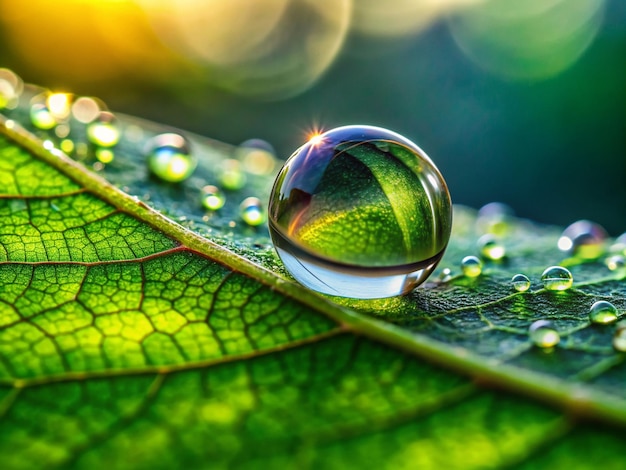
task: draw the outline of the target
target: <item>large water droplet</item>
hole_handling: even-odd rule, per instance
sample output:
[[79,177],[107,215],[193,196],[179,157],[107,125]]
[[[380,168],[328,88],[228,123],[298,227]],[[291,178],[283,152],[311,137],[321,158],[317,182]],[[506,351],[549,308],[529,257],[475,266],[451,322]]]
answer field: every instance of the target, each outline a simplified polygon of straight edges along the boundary
[[531,283],[529,278],[525,275],[520,273],[521,274],[515,274],[512,278],[511,282],[514,288],[518,292],[527,292],[530,287]]
[[537,320],[530,325],[529,330],[529,338],[536,346],[545,349],[550,349],[560,342],[560,336],[558,332],[551,321],[545,320]]
[[97,146],[106,148],[115,146],[119,142],[121,134],[119,125],[117,119],[111,112],[102,111],[95,120],[88,124],[87,129],[87,135],[90,142]]
[[171,133],[166,133],[155,136],[148,144],[146,152],[150,171],[159,178],[165,181],[175,183],[183,181],[189,177],[195,169],[196,163],[190,152],[190,147],[188,142],[182,135]]
[[563,291],[571,288],[573,281],[573,276],[569,270],[560,266],[553,266],[548,268],[542,273],[541,280],[545,288],[552,291]]
[[335,129],[316,136],[294,153],[282,168],[275,182],[269,205],[270,232],[279,255],[292,275],[305,286],[327,294],[358,298],[380,298],[406,293],[424,281],[437,265],[449,240],[452,214],[450,198],[445,182],[434,164],[420,148],[402,136],[384,129],[367,126],[348,126]]
[[604,253],[607,234],[605,230],[599,225],[593,222],[586,220],[580,220],[568,226],[563,232],[558,241],[558,248],[562,251],[582,259],[596,259]]
[[479,258],[475,256],[467,256],[462,259],[461,263],[461,267],[463,274],[467,277],[474,278],[479,276],[482,272],[482,267],[483,265]]
[[601,324],[608,324],[612,323],[616,321],[618,317],[618,311],[616,307],[611,303],[607,301],[596,301],[591,307],[589,313],[589,318],[592,323]]

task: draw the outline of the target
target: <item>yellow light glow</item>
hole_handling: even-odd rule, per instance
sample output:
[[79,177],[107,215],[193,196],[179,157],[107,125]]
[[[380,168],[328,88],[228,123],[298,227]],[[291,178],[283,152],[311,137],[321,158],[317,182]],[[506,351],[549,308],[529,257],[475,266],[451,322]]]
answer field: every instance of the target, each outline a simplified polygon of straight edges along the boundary
[[323,139],[323,137],[321,133],[315,133],[310,136],[309,141],[308,141],[311,145],[316,146],[322,143]]

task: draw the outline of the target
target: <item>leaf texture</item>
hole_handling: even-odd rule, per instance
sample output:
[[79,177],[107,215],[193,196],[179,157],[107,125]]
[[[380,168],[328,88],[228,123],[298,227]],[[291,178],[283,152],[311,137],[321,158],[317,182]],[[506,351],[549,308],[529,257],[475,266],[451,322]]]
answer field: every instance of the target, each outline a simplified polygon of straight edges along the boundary
[[[530,293],[513,294],[507,281],[520,269],[535,278],[548,263],[561,261],[552,247],[557,230],[512,221],[507,239],[508,263],[489,266],[482,278],[470,281],[458,275],[449,282],[433,282],[406,298],[367,302],[322,298],[290,282],[267,246],[267,233],[235,224],[237,204],[232,203],[214,220],[206,220],[190,200],[194,181],[183,187],[168,187],[146,177],[137,145],[123,141],[119,151],[120,166],[105,170],[109,179],[169,214],[166,218],[55,151],[46,150],[38,140],[2,120],[0,128],[0,320],[0,445],[3,468],[173,468],[185,466],[200,468],[501,468],[593,468],[601,457],[604,468],[622,468],[625,404],[623,355],[614,352],[609,343],[614,327],[591,327],[585,313],[593,299],[608,298],[624,310],[624,280],[599,264],[573,265],[576,289],[558,295],[545,291],[535,282]],[[451,265],[474,248],[477,221],[472,212],[458,208],[453,242],[442,265]],[[563,334],[563,344],[549,355],[530,346],[526,331],[532,319],[554,318]],[[198,171],[208,179],[226,150],[204,140],[196,144],[205,158]],[[268,178],[250,176],[250,188],[267,195]]]

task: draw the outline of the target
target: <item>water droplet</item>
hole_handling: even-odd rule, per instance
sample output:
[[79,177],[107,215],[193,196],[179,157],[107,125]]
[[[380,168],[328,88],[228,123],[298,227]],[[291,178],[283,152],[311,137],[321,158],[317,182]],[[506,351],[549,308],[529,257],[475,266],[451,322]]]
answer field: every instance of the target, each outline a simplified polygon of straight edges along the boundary
[[625,232],[615,239],[614,243],[611,245],[610,250],[613,253],[618,253],[626,256],[626,232]]
[[23,82],[20,77],[10,70],[5,68],[0,68],[0,109],[13,109],[17,106],[19,97],[23,90]]
[[573,276],[569,270],[560,266],[551,266],[546,269],[540,277],[545,289],[553,291],[563,291],[572,287],[573,281]]
[[618,351],[622,352],[626,352],[626,321],[623,320],[617,323],[615,332],[613,338],[613,347]]
[[506,235],[510,228],[509,220],[514,217],[514,212],[512,208],[505,204],[497,202],[492,202],[483,206],[478,212],[476,223],[480,231],[484,233],[489,233],[500,236]]
[[64,123],[57,125],[54,132],[56,136],[62,139],[66,138],[69,135],[70,131],[70,126],[67,124]]
[[605,230],[599,225],[593,222],[586,220],[580,220],[568,226],[563,232],[558,241],[558,248],[562,251],[570,255],[583,259],[596,259],[604,253],[607,234]]
[[104,105],[100,104],[95,98],[85,97],[80,97],[74,101],[71,107],[71,112],[74,118],[78,121],[85,124],[92,122],[99,116],[100,112],[104,109]]
[[481,254],[483,258],[494,261],[499,261],[503,259],[506,253],[505,247],[491,234],[487,234],[478,239],[478,246]]
[[527,292],[530,287],[531,283],[529,278],[525,275],[520,273],[521,274],[515,274],[512,278],[511,282],[514,288],[518,292]]
[[73,141],[69,139],[63,139],[60,143],[60,148],[65,154],[70,155],[74,150],[75,149],[75,145]]
[[262,224],[266,221],[266,213],[264,208],[261,202],[258,198],[254,197],[248,197],[241,203],[240,208],[241,217],[243,221],[247,224],[251,226],[258,226]]
[[44,103],[36,102],[31,105],[30,112],[30,118],[33,125],[38,128],[44,130],[49,130],[53,128],[58,124],[56,120],[48,108]]
[[422,150],[404,137],[384,129],[367,126],[345,126],[316,136],[297,150],[283,166],[275,182],[270,201],[270,232],[278,253],[286,267],[297,280],[309,288],[331,295],[358,298],[383,298],[406,293],[421,283],[432,273],[441,257],[449,239],[451,226],[451,202],[445,182],[434,164]]
[[95,154],[96,158],[103,164],[107,164],[111,163],[114,159],[115,155],[113,151],[111,149],[107,148],[100,148],[96,149]]
[[450,280],[452,276],[452,270],[449,268],[443,268],[440,273],[439,276],[439,280],[442,282],[446,282]]
[[46,98],[46,104],[50,112],[54,117],[58,121],[62,121],[67,119],[70,114],[71,104],[73,100],[73,95],[66,93],[49,93]]
[[166,133],[155,136],[149,143],[147,150],[148,165],[151,172],[162,180],[174,183],[181,182],[188,178],[194,172],[197,163],[191,154],[188,141],[182,135],[171,133]]
[[529,338],[536,346],[545,349],[550,349],[559,343],[561,337],[551,321],[545,320],[537,320],[530,325],[529,330]]
[[609,270],[614,271],[620,271],[626,269],[626,258],[621,255],[614,255],[609,257],[604,261]]
[[103,111],[98,115],[97,119],[88,124],[87,129],[87,135],[90,142],[100,147],[114,147],[119,141],[121,134],[117,118],[110,112]]
[[222,170],[220,176],[220,181],[225,189],[234,191],[242,188],[245,186],[247,179],[245,174],[242,169],[239,161],[232,159],[227,159],[222,164]]
[[245,169],[252,174],[263,175],[271,174],[276,166],[275,151],[271,144],[261,139],[250,139],[240,144],[236,152],[238,159],[243,162]]
[[226,201],[225,194],[217,187],[212,185],[208,185],[202,188],[202,195],[201,200],[203,207],[209,210],[214,211],[221,209],[224,205]]
[[481,260],[475,256],[467,256],[462,259],[461,263],[461,267],[463,274],[467,277],[474,278],[480,276],[482,272],[482,267],[483,265]]
[[607,301],[596,301],[590,309],[589,314],[590,322],[598,324],[608,324],[612,323],[616,321],[618,317],[618,311],[616,307],[611,303]]

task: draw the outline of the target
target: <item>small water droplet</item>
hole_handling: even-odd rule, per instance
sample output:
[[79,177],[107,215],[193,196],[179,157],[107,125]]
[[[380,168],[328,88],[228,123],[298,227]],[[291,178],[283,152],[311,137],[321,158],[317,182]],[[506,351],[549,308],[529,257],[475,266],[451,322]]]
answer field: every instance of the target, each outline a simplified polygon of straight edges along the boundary
[[560,340],[560,336],[558,332],[551,321],[545,320],[537,320],[530,325],[529,330],[529,339],[538,347],[545,349],[550,349],[557,345]]
[[239,161],[232,159],[227,159],[222,164],[222,170],[220,176],[220,181],[225,189],[233,191],[239,190],[245,186],[247,179],[246,175],[242,169]]
[[497,202],[493,202],[485,205],[479,209],[476,224],[481,232],[485,233],[489,233],[500,236],[506,235],[510,228],[510,219],[514,217],[514,212],[512,208],[505,204]]
[[56,120],[46,105],[43,103],[35,102],[37,103],[32,104],[30,110],[30,118],[33,125],[38,128],[44,130],[49,130],[53,128],[58,124]]
[[191,154],[188,141],[182,135],[171,133],[166,133],[155,136],[149,143],[146,151],[148,160],[148,165],[151,172],[162,180],[174,183],[181,182],[189,178],[195,169],[196,165],[196,161]]
[[439,280],[442,282],[446,282],[450,280],[451,279],[452,271],[450,268],[443,268],[440,273],[439,276]]
[[613,347],[618,351],[622,352],[626,352],[626,321],[623,320],[617,323],[615,332],[613,338]]
[[560,266],[552,266],[545,269],[541,277],[541,280],[545,289],[553,291],[563,291],[572,287],[573,281],[573,276],[569,270]]
[[586,220],[580,220],[568,226],[563,232],[558,241],[558,248],[562,251],[570,255],[587,260],[596,259],[604,253],[607,234],[605,230],[599,225],[593,222]]
[[433,163],[420,148],[400,135],[384,129],[367,126],[345,126],[316,135],[296,151],[285,164],[276,178],[269,205],[270,231],[276,249],[286,268],[299,282],[312,289],[331,295],[365,299],[381,298],[404,294],[423,282],[434,270],[448,242],[451,228],[451,202],[445,182]]
[[13,109],[17,106],[19,98],[23,90],[23,80],[11,70],[4,68],[0,68],[0,109]]
[[114,160],[115,156],[114,152],[111,149],[107,148],[97,148],[95,151],[95,155],[98,160],[104,164],[108,164],[112,162]]
[[49,93],[46,98],[46,104],[50,112],[54,117],[58,121],[63,121],[67,119],[70,114],[71,104],[73,100],[73,95],[66,93]]
[[506,253],[505,247],[491,234],[487,234],[478,239],[478,247],[483,258],[494,261],[500,261],[505,257]]
[[610,250],[613,253],[621,254],[625,256],[626,256],[626,232],[625,232],[615,239],[614,243],[611,245]]
[[461,262],[461,267],[463,274],[467,277],[474,278],[480,276],[482,272],[482,267],[483,265],[481,260],[475,256],[470,255],[463,258]]
[[514,289],[518,292],[527,292],[530,287],[531,283],[529,278],[525,275],[520,273],[521,274],[515,274],[512,278],[511,282]]
[[254,197],[248,197],[241,203],[240,207],[241,217],[243,221],[247,224],[251,226],[258,226],[262,224],[266,221],[266,213],[264,208],[261,202],[258,198]]
[[604,261],[608,269],[612,271],[621,271],[626,269],[626,258],[621,255],[614,255],[609,257]]
[[75,149],[75,145],[73,141],[69,139],[63,139],[60,143],[60,148],[65,154],[70,155],[74,150]]
[[596,301],[591,307],[589,313],[589,318],[592,323],[601,324],[608,324],[612,323],[616,321],[618,317],[618,311],[616,307],[611,303],[607,301]]
[[98,117],[101,111],[105,108],[103,104],[99,103],[97,99],[89,97],[80,97],[75,100],[71,107],[71,112],[74,118],[78,121],[85,124],[92,122]]
[[119,141],[121,134],[120,128],[116,118],[111,112],[102,111],[95,120],[89,123],[87,127],[87,135],[90,142],[99,147],[114,147]]
[[271,144],[261,139],[250,139],[240,144],[236,152],[237,158],[242,161],[246,170],[252,174],[263,175],[271,174],[276,166],[275,151]]
[[203,207],[209,210],[214,211],[221,209],[224,205],[226,201],[225,194],[217,187],[212,185],[208,185],[202,188],[202,193],[201,200]]

